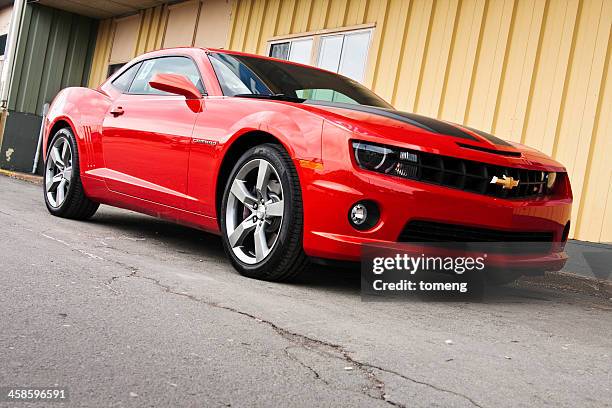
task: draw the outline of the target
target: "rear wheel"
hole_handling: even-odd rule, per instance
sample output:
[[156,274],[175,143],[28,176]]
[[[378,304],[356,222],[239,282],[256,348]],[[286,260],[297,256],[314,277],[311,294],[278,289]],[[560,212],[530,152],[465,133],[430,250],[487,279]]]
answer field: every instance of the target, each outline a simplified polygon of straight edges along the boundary
[[79,219],[87,219],[94,215],[100,205],[92,201],[85,195],[81,182],[79,170],[79,159],[76,141],[72,132],[69,128],[62,128],[54,135],[50,143],[45,164],[45,170],[43,187],[45,201],[48,211],[53,215],[66,218]]
[[303,217],[301,191],[297,173],[289,156],[282,147],[272,144],[264,144],[248,150],[239,160],[228,178],[223,198],[220,215],[224,248],[235,268],[243,275],[254,278],[275,281],[291,280],[306,268],[308,261],[302,246]]

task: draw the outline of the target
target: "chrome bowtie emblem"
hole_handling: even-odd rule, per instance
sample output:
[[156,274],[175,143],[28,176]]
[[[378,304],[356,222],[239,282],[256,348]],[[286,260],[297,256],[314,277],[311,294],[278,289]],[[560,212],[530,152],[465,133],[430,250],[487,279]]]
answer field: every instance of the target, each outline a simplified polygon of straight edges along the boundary
[[500,185],[505,189],[512,189],[518,186],[519,184],[519,180],[515,180],[513,177],[509,177],[505,175],[504,174],[502,178],[498,178],[497,176],[493,176],[490,182],[492,184]]

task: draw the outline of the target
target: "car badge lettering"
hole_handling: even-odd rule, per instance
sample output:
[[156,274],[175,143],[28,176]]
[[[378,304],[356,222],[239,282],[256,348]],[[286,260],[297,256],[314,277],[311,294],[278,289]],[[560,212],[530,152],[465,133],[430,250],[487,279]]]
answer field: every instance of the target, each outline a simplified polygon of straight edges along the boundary
[[512,189],[518,186],[519,184],[519,180],[515,180],[513,177],[509,177],[503,174],[502,178],[498,178],[497,176],[493,176],[490,183],[493,184],[500,185],[505,189]]
[[204,139],[194,138],[193,139],[193,143],[200,144],[204,144],[213,146],[217,145],[217,141]]

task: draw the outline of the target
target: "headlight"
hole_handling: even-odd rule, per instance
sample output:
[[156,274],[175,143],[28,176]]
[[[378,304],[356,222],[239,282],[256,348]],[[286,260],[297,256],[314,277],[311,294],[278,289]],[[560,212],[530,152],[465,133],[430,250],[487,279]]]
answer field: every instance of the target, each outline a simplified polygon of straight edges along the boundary
[[549,190],[552,189],[555,183],[556,179],[556,174],[555,172],[551,172],[547,174],[547,187]]
[[387,173],[392,168],[396,161],[396,152],[390,148],[378,145],[361,142],[353,142],[355,158],[359,166],[365,169],[383,173]]
[[353,141],[352,144],[355,159],[360,168],[386,174],[394,175],[406,178],[416,178],[418,171],[418,157],[416,153],[411,151],[401,150],[388,146],[359,141]]

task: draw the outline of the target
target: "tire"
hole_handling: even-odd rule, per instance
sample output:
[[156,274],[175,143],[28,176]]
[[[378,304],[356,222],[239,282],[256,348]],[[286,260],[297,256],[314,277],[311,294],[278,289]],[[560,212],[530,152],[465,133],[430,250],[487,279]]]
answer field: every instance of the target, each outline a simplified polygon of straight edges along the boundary
[[57,131],[49,144],[44,169],[45,169],[43,186],[44,198],[47,209],[52,215],[64,218],[84,220],[93,216],[100,205],[89,199],[85,194],[80,177],[79,157],[76,140],[71,128],[64,128]]
[[232,264],[239,273],[247,277],[270,281],[289,281],[298,276],[308,265],[308,259],[303,250],[302,240],[303,232],[303,212],[301,190],[297,172],[288,153],[280,146],[273,144],[264,144],[252,148],[243,154],[228,177],[223,196],[220,212],[220,222],[224,249]]

